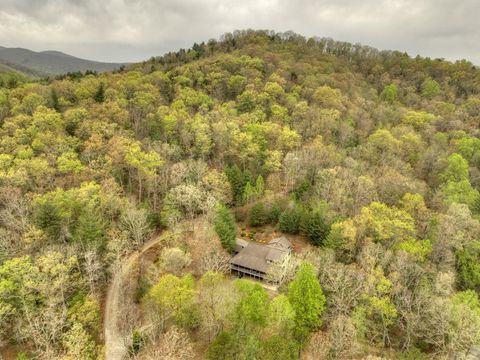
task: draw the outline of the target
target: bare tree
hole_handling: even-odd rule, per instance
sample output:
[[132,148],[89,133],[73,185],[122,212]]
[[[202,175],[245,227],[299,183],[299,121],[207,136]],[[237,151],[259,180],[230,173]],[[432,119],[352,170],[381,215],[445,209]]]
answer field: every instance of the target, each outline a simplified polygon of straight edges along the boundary
[[194,351],[193,344],[187,332],[173,325],[168,331],[161,336],[157,344],[153,345],[143,356],[139,357],[146,360],[192,360],[196,358],[196,355]]
[[343,315],[339,315],[338,317],[333,320],[329,334],[330,341],[331,345],[331,351],[334,358],[341,358],[351,356],[355,352],[357,344],[356,343],[356,330],[351,318]]
[[163,271],[171,273],[178,276],[181,275],[184,269],[189,266],[192,260],[190,254],[178,248],[174,247],[175,248],[166,248],[162,250],[160,257],[160,265]]
[[144,242],[150,231],[150,226],[147,217],[146,211],[142,209],[137,209],[131,208],[124,212],[120,220],[121,227],[128,234],[130,238],[134,243],[137,248]]
[[201,259],[200,270],[202,274],[209,271],[226,274],[226,273],[230,272],[230,263],[229,263],[231,256],[224,251],[220,249],[221,250],[214,250],[209,252],[204,255]]

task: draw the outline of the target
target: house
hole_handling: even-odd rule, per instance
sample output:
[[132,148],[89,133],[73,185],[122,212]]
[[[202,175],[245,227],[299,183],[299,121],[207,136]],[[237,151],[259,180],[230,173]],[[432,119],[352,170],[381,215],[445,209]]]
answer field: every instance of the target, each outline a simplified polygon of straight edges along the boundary
[[248,276],[258,279],[265,280],[270,280],[269,271],[275,270],[277,273],[275,277],[281,279],[293,249],[291,244],[286,237],[283,236],[272,240],[266,245],[246,241],[241,239],[237,239],[234,257],[230,261],[231,271],[241,277]]

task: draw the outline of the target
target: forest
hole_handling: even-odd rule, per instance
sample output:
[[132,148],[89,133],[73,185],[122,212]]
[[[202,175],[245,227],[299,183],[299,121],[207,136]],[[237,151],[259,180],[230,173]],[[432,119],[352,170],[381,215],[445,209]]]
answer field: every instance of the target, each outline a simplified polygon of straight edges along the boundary
[[[157,359],[164,360],[467,359],[480,345],[480,70],[468,61],[450,62],[320,38],[307,38],[294,33],[245,30],[107,73],[73,73],[33,82],[22,76],[0,73],[0,359]],[[279,233],[292,240],[294,251],[283,276],[275,285],[231,275],[229,263],[237,237],[256,243]],[[119,293],[115,302],[110,292],[116,287]]]

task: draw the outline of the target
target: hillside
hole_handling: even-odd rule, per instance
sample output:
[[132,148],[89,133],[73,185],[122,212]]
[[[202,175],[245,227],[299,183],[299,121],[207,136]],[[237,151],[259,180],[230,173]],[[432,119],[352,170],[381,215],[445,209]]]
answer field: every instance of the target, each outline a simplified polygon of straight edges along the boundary
[[0,62],[13,69],[26,75],[36,77],[51,76],[63,74],[70,72],[84,72],[88,70],[100,72],[109,71],[119,68],[123,64],[115,63],[106,63],[87,60],[78,58],[56,51],[51,51],[35,52],[27,49],[17,48],[6,48],[0,46]]
[[[9,87],[0,87],[0,353],[8,358],[81,359],[114,358],[128,353],[138,359],[256,359],[267,360],[392,358],[397,359],[466,359],[480,344],[480,71],[468,61],[449,62],[318,38],[307,39],[298,34],[264,31],[240,31],[135,65],[123,71],[60,78],[34,83],[11,82]],[[255,243],[256,248],[282,235],[290,241],[295,251],[278,263],[273,260],[264,274],[265,282],[236,278],[230,271],[229,260],[237,249],[236,238]]]

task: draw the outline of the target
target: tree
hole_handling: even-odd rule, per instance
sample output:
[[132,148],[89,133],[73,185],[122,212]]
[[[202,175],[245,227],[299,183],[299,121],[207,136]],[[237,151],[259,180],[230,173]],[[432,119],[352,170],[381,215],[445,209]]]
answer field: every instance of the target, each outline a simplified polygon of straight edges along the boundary
[[274,334],[279,336],[283,338],[287,338],[295,326],[295,313],[286,295],[280,294],[274,298],[269,307],[267,319],[268,329]]
[[302,232],[312,244],[319,246],[323,244],[328,235],[330,231],[330,227],[326,222],[324,214],[320,209],[313,209],[305,215],[301,225]]
[[445,169],[440,176],[441,180],[446,183],[451,182],[458,182],[469,178],[469,167],[468,162],[459,154],[455,153],[450,155],[447,160],[447,164]]
[[132,240],[136,247],[139,247],[146,239],[150,231],[150,223],[149,223],[146,211],[144,209],[140,209],[130,208],[125,211],[122,215],[120,221],[121,227],[126,233],[128,237]]
[[463,289],[469,289],[479,291],[480,289],[480,241],[475,241],[464,248],[456,252],[456,260],[459,278],[459,281]]
[[268,304],[269,300],[267,294],[262,286],[245,280],[236,280],[236,286],[239,296],[239,300],[236,304],[232,314],[232,320],[235,333],[241,338],[244,338],[254,333],[256,329],[263,327],[266,323],[268,311]]
[[304,261],[300,266],[293,281],[288,286],[288,298],[295,314],[295,331],[298,338],[303,341],[306,339],[309,333],[319,328],[322,323],[321,316],[325,310],[326,300],[325,296],[319,283],[316,276],[316,271],[312,264]]
[[216,214],[213,222],[215,231],[219,237],[223,247],[229,251],[233,251],[235,247],[236,241],[236,235],[237,231],[234,217],[229,211],[223,204],[217,205]]
[[392,103],[397,99],[398,93],[398,89],[396,85],[397,84],[390,84],[384,88],[381,94],[381,98],[385,101]]
[[99,103],[103,103],[105,100],[105,86],[103,82],[101,82],[98,87],[95,93],[93,99],[94,97],[95,102]]
[[198,298],[202,331],[206,334],[209,340],[213,339],[222,331],[227,328],[228,321],[237,299],[237,293],[233,283],[221,274],[209,271],[203,275],[198,284]]
[[84,168],[83,164],[82,164],[78,158],[78,155],[74,152],[66,152],[61,155],[57,160],[57,165],[58,169],[61,173],[68,174],[78,175]]
[[250,226],[261,226],[267,223],[267,211],[264,206],[263,203],[256,203],[250,208],[249,213],[248,219]]
[[170,274],[166,274],[160,278],[158,282],[152,286],[146,295],[145,300],[146,304],[151,310],[152,315],[158,320],[158,325],[160,330],[164,330],[170,320],[174,320],[177,325],[189,329],[196,326],[198,320],[195,308],[195,301],[193,285],[194,285],[192,275],[187,275],[181,278],[175,276]]
[[288,208],[282,212],[278,220],[278,224],[280,231],[291,234],[295,234],[299,233],[303,212],[298,205],[291,208]]
[[173,325],[170,329],[161,336],[158,345],[154,347],[149,351],[147,353],[145,357],[148,360],[192,360],[196,358],[196,356],[193,344],[188,333],[181,329]]
[[396,243],[397,242],[406,240],[414,234],[415,230],[415,223],[412,217],[406,212],[393,207],[388,207],[387,205],[377,202],[373,202],[367,207],[362,208],[361,213],[357,219],[359,226],[362,230],[363,236],[370,236],[376,241],[385,243],[390,242]]
[[93,209],[87,209],[79,216],[75,231],[73,238],[80,243],[86,248],[90,248],[94,250],[104,250],[106,238],[105,227],[100,215]]
[[160,255],[160,265],[163,270],[171,273],[178,276],[181,275],[184,269],[189,266],[191,262],[191,258],[190,254],[178,248],[164,248]]
[[93,360],[97,358],[95,343],[89,334],[84,330],[80,324],[75,323],[70,330],[66,333],[64,338],[63,343],[67,350],[67,355],[66,353],[65,359],[71,360],[75,360],[79,359],[84,360]]
[[138,143],[133,143],[127,150],[125,154],[125,161],[128,166],[135,170],[137,174],[138,184],[138,196],[139,202],[142,198],[143,188],[144,181],[151,181],[156,178],[158,169],[163,163],[162,159],[158,153],[154,151],[146,152],[142,151]]
[[421,92],[422,96],[429,99],[440,93],[441,89],[441,88],[437,81],[428,78],[422,83],[421,88]]

